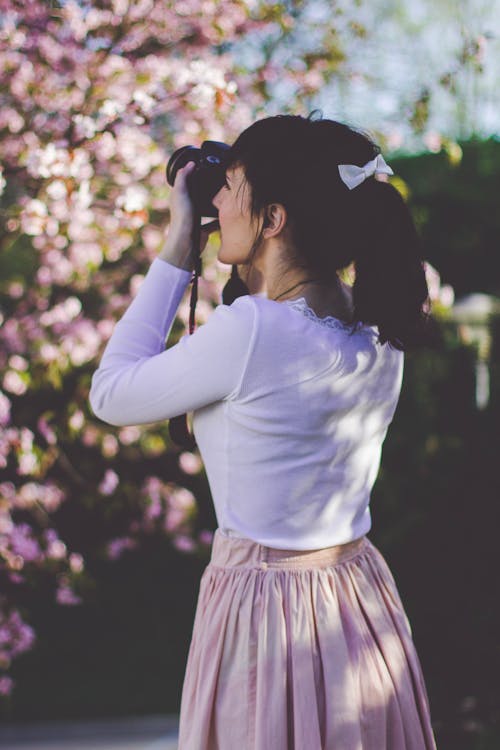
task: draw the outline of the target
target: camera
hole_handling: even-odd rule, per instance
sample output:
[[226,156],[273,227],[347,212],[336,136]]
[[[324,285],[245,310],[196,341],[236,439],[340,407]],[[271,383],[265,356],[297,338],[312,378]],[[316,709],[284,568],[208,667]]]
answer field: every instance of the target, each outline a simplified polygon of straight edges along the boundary
[[[193,229],[193,247],[199,246],[200,228],[211,232],[219,229],[218,211],[212,201],[225,182],[226,160],[230,146],[224,143],[215,141],[204,141],[200,148],[190,145],[184,146],[176,150],[169,159],[166,169],[166,178],[169,185],[173,187],[178,170],[191,161],[195,161],[195,167],[187,177],[186,183],[188,192],[195,211],[195,225]],[[186,413],[169,419],[169,434],[174,443],[189,450],[196,448],[196,440],[188,429]],[[233,264],[230,278],[227,282],[222,292],[223,303],[229,305],[238,297],[249,293],[248,287],[240,278],[237,271],[237,265]],[[195,309],[197,298],[197,286],[198,276],[201,272],[201,258],[198,252],[196,256],[190,303],[189,330],[190,334],[194,333],[195,321]],[[201,224],[201,217],[213,217],[214,221]]]
[[[176,150],[169,159],[166,170],[166,178],[169,185],[173,186],[177,172],[191,161],[195,161],[195,167],[187,178],[187,189],[195,210],[199,217],[218,217],[218,211],[212,203],[213,199],[224,184],[225,178],[225,159],[230,146],[224,143],[215,141],[204,141],[200,148],[190,145],[184,146]],[[203,225],[204,229],[214,230],[219,228],[219,220]]]

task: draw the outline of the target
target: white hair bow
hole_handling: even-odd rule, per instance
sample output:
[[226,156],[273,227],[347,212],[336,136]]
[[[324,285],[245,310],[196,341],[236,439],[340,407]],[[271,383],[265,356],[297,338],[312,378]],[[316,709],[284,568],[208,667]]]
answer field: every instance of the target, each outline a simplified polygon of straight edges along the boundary
[[347,186],[351,190],[363,182],[366,178],[371,176],[376,173],[382,173],[390,175],[395,174],[387,164],[380,153],[374,159],[368,162],[362,167],[350,164],[342,164],[337,166],[342,180]]

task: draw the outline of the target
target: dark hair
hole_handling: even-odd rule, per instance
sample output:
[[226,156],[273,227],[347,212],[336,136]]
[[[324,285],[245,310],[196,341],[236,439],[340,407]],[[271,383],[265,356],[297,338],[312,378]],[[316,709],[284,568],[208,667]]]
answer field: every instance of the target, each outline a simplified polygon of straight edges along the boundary
[[226,167],[242,166],[251,191],[251,214],[254,219],[264,217],[264,222],[253,243],[250,259],[261,243],[267,205],[280,202],[287,211],[289,232],[291,240],[290,259],[294,266],[333,282],[336,273],[354,262],[355,278],[353,289],[354,317],[352,332],[360,325],[377,325],[380,345],[387,341],[396,349],[405,350],[423,342],[424,327],[429,317],[424,305],[429,305],[428,292],[419,237],[409,209],[399,191],[389,183],[370,177],[351,191],[341,180],[337,165],[350,164],[362,166],[380,153],[380,149],[366,133],[335,120],[313,118],[316,109],[307,118],[299,115],[279,115],[258,120],[240,134],[228,152]]

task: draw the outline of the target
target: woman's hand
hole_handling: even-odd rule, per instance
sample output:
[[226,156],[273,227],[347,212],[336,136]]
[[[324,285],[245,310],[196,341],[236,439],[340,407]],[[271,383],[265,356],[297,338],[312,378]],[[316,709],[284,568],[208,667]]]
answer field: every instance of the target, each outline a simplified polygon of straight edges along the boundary
[[[168,232],[164,246],[159,254],[159,258],[186,270],[194,270],[195,261],[192,251],[192,235],[195,217],[193,205],[188,192],[187,183],[187,177],[193,170],[196,162],[190,162],[177,172],[171,194],[170,207],[170,222]],[[200,236],[199,255],[203,252],[208,240],[209,233],[202,230]]]
[[188,192],[187,181],[187,177],[195,169],[195,162],[190,161],[182,168],[177,171],[174,184],[172,188],[170,202],[170,228],[179,236],[190,233],[193,225],[194,217],[194,208]]

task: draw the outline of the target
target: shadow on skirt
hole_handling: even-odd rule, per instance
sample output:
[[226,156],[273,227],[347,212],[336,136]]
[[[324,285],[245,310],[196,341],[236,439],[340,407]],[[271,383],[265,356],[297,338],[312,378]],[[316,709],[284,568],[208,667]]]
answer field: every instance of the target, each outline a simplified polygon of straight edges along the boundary
[[214,536],[211,558],[201,578],[199,594],[182,693],[178,750],[435,750],[427,692],[409,624],[393,576],[382,554],[366,536],[346,544],[312,551],[298,551],[270,548],[246,538],[227,537],[218,528]]

